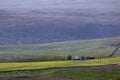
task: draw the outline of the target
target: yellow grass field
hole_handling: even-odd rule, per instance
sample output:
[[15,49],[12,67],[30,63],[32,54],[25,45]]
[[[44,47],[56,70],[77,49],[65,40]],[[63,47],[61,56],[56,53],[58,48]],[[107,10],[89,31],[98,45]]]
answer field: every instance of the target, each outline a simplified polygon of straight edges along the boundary
[[42,69],[50,68],[59,67],[64,67],[79,66],[93,66],[100,65],[115,64],[120,64],[120,57],[115,57],[117,58],[112,58],[98,59],[93,60],[81,61],[58,61],[44,62],[18,62],[14,63],[16,62],[12,63],[0,63],[0,71],[5,71],[20,70],[27,70]]

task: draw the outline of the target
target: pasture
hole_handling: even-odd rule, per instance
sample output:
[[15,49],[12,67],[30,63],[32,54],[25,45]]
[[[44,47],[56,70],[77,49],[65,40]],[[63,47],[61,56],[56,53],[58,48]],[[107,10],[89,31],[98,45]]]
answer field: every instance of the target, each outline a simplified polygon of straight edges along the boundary
[[[115,57],[117,58],[112,58],[98,59],[94,60],[80,61],[60,61],[42,62],[26,62],[8,63],[0,63],[0,80],[82,80],[80,79],[85,80],[119,80],[120,78],[120,57]],[[116,65],[109,66],[109,63],[110,64],[118,64],[118,66]],[[104,65],[108,65],[108,66],[104,66]]]
[[112,58],[98,59],[93,60],[79,61],[58,61],[44,62],[21,62],[7,63],[0,63],[0,71],[6,71],[21,70],[27,70],[42,69],[52,68],[59,67],[69,67],[73,66],[71,67],[76,66],[95,66],[100,65],[115,64],[120,64],[120,57],[116,57],[118,58]]
[[[117,47],[112,45],[115,44],[115,45],[119,44],[120,39],[119,37],[117,38],[111,38],[101,39],[85,40],[68,41],[64,42],[49,43],[43,44],[39,44],[23,45],[4,45],[0,46],[0,62],[31,62],[31,61],[33,62],[38,61],[36,62],[43,61],[61,61],[65,60],[65,57],[69,54],[73,56],[95,56],[97,58],[101,58],[108,57],[115,49]],[[118,50],[114,56],[115,57],[116,57],[120,56],[120,50]]]

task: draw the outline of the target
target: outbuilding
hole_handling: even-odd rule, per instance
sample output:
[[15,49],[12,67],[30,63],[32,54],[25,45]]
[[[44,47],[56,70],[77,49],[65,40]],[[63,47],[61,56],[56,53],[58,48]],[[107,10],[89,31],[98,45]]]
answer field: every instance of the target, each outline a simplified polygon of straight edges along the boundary
[[80,60],[82,59],[78,56],[76,56],[72,59],[75,60]]
[[95,59],[95,57],[93,56],[87,56],[87,60]]

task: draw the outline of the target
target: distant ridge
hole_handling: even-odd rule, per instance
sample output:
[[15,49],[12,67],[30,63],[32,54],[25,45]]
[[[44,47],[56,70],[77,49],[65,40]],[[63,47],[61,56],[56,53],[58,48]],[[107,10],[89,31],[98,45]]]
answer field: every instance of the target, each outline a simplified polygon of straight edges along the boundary
[[0,45],[4,45],[29,44],[39,44],[55,42],[59,42],[77,40],[83,40],[109,38],[120,36],[120,9],[119,5],[120,1],[118,0],[27,0],[23,1],[19,0],[1,0],[0,3]]
[[[69,12],[69,14],[71,13],[71,15],[65,15],[67,14],[65,12],[61,11],[57,13],[53,13],[54,11],[54,10],[49,14],[49,10],[44,12],[48,13],[48,14],[44,14],[44,15],[38,11],[38,13],[35,13],[36,12],[30,13],[13,13],[3,10],[1,10],[0,13],[1,14],[0,17],[0,45],[4,45],[21,44],[38,44],[54,42],[68,41],[77,40],[86,40],[93,39],[108,38],[113,37],[120,36],[120,29],[119,24],[115,23],[112,22],[108,23],[93,22],[84,20],[84,19],[91,18],[92,20],[91,13],[89,17],[85,15],[82,22],[81,23],[81,18],[83,17],[82,13],[81,15],[73,16],[75,15],[71,16],[72,15],[72,12]],[[56,15],[56,14],[60,14],[61,15]],[[96,16],[97,18],[97,15],[93,15]],[[56,8],[55,10],[57,12]],[[62,15],[61,13],[62,12]]]

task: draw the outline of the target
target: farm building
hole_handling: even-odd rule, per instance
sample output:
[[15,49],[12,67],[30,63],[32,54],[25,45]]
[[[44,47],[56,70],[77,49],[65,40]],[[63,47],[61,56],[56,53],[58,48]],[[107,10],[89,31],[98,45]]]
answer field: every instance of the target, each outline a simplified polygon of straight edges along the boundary
[[77,56],[76,56],[72,59],[75,60],[81,60],[81,57]]
[[95,59],[95,57],[93,56],[84,56],[78,57],[80,56],[76,56],[72,59],[75,60],[88,60]]
[[87,60],[94,59],[96,58],[93,56],[87,56]]

